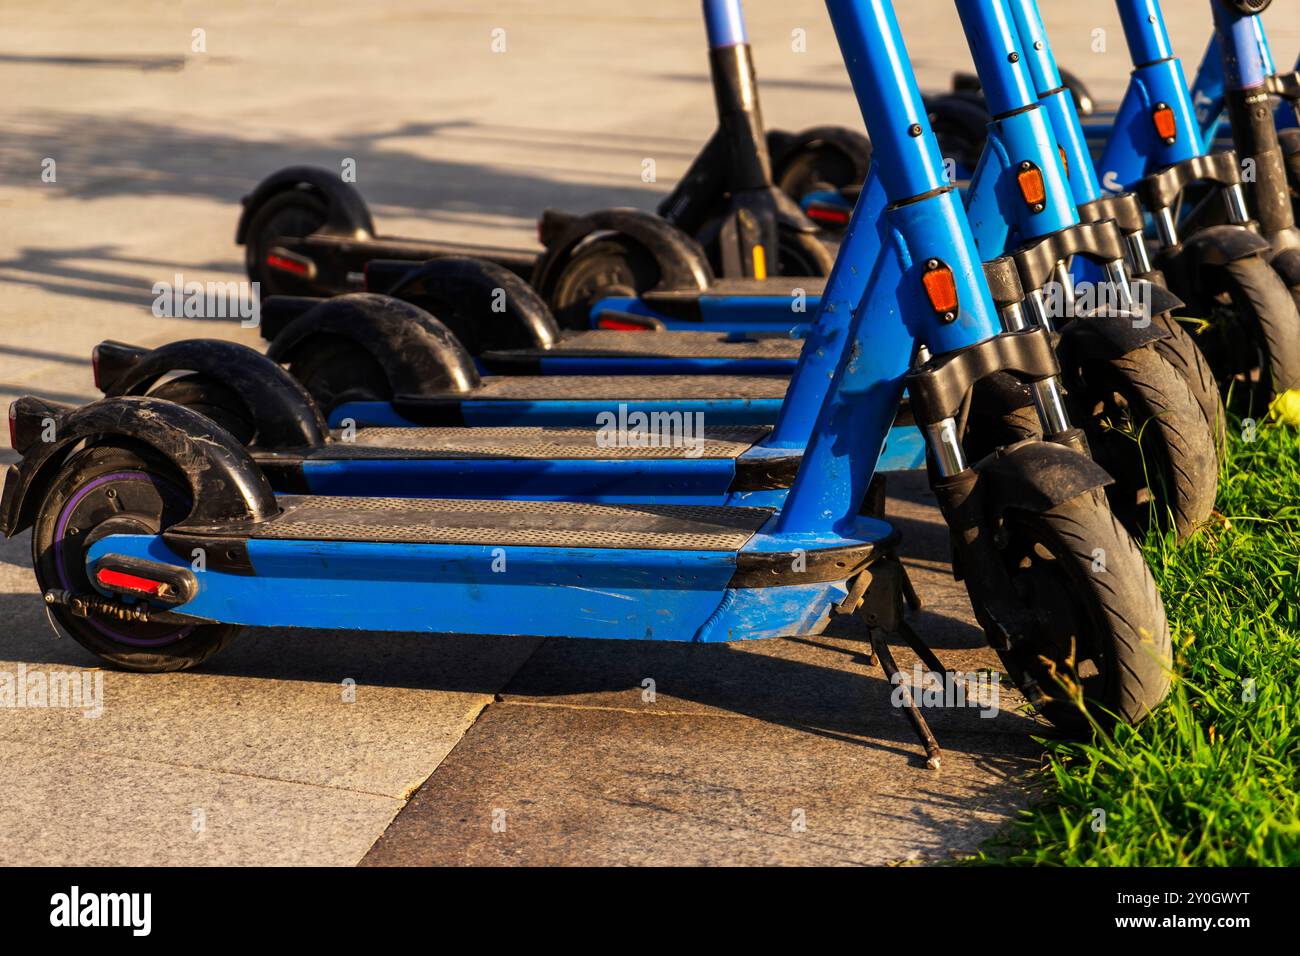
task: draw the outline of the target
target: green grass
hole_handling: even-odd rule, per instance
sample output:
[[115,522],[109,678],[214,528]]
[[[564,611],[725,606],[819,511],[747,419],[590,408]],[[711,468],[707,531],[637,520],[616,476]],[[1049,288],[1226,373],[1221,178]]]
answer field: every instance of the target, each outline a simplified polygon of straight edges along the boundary
[[[970,862],[1060,865],[1224,866],[1300,864],[1300,570],[1300,435],[1288,426],[1262,426],[1251,443],[1234,434],[1220,482],[1216,521],[1182,546],[1153,535],[1144,546],[1163,594],[1174,638],[1176,682],[1167,702],[1138,728],[1121,727],[1088,743],[1048,741],[1042,774],[1045,793],[1001,837]],[[1097,809],[1105,812],[1104,832],[1094,829]]]

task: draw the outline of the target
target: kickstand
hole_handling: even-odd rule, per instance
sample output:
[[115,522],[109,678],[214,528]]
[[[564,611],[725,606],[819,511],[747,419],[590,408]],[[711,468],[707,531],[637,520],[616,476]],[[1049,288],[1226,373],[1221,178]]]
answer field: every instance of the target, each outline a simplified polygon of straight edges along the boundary
[[909,720],[925,749],[927,767],[936,770],[940,768],[941,750],[916,701],[912,688],[906,684],[888,646],[888,636],[898,635],[914,650],[929,670],[943,674],[947,670],[905,619],[905,608],[918,611],[920,603],[903,566],[894,554],[883,556],[860,574],[866,582],[856,582],[849,595],[856,599],[850,611],[859,609],[870,634],[870,644],[891,685],[901,688]]
[[872,640],[882,667],[891,684],[900,687],[906,704],[908,718],[926,750],[926,764],[929,769],[939,770],[941,763],[941,750],[934,735],[916,703],[910,687],[906,685],[888,647],[883,630],[872,629]]

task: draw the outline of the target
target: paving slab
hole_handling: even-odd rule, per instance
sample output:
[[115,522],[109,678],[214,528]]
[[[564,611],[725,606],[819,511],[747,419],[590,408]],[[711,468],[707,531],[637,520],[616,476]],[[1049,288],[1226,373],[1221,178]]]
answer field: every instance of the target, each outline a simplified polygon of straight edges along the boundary
[[[1032,737],[1046,727],[1021,713],[1025,701],[1009,686],[999,689],[997,708],[929,707],[925,713],[944,750],[940,771],[925,770],[923,754],[880,669],[865,657],[861,628],[851,623],[823,636],[710,646],[549,640],[536,652],[402,812],[364,860],[365,865],[593,865],[874,864],[939,861],[973,851],[1030,798],[1030,775],[1042,750]],[[974,621],[964,591],[945,566],[947,534],[920,472],[890,477],[889,515],[904,526],[903,558],[927,610],[915,622],[949,668],[1001,672]],[[908,649],[894,649],[905,671],[916,660]]]

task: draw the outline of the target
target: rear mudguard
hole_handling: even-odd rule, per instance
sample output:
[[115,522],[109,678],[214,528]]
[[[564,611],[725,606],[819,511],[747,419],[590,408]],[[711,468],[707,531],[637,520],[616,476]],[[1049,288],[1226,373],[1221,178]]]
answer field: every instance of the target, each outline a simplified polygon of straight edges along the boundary
[[473,356],[492,349],[549,348],[559,342],[561,333],[549,309],[534,288],[513,272],[495,263],[476,258],[456,256],[432,260],[412,268],[390,288],[389,294],[414,303],[440,319]]
[[354,293],[325,300],[289,323],[269,345],[267,355],[277,363],[288,364],[313,345],[313,339],[326,336],[347,338],[374,358],[385,371],[393,395],[465,393],[479,387],[480,379],[471,357],[447,327],[423,309],[397,298],[370,293]]
[[768,135],[769,152],[774,169],[774,179],[779,178],[775,174],[795,155],[802,150],[827,146],[833,148],[848,158],[855,168],[858,180],[865,180],[869,168],[872,151],[871,141],[863,134],[843,126],[820,126],[806,129],[796,134],[772,132]]
[[654,257],[660,272],[659,289],[706,290],[714,279],[705,251],[693,238],[652,213],[629,208],[615,208],[578,216],[548,210],[543,216],[539,231],[545,250],[538,259],[531,282],[545,301],[550,301],[555,284],[571,257],[585,242],[602,233],[614,233],[624,236],[642,246]]
[[282,169],[264,178],[251,193],[242,198],[243,209],[237,226],[236,244],[245,245],[250,222],[260,206],[276,194],[293,189],[305,189],[314,193],[327,203],[327,222],[321,231],[362,239],[372,237],[375,230],[369,210],[359,191],[341,179],[338,172],[318,167],[295,166]]
[[36,398],[20,398],[11,405],[11,414],[23,423],[19,431],[30,439],[22,443],[22,462],[9,466],[0,503],[0,531],[8,537],[30,527],[46,489],[66,457],[85,439],[101,444],[120,438],[150,447],[170,461],[189,482],[193,504],[190,514],[177,527],[191,529],[219,526],[229,522],[261,521],[279,512],[269,482],[237,441],[205,416],[183,406],[156,399],[135,396],[106,398],[80,408],[56,405]]
[[1115,359],[1149,346],[1169,335],[1159,324],[1148,321],[1135,323],[1135,319],[1127,315],[1103,315],[1077,318],[1065,324],[1060,331],[1057,343],[1057,352],[1063,369],[1073,367],[1085,357],[1093,358]]
[[191,372],[209,376],[231,389],[243,402],[258,432],[252,446],[267,451],[321,445],[328,435],[327,424],[310,395],[296,379],[270,358],[246,346],[222,340],[193,339],[175,342],[150,350],[106,340],[94,349],[98,385],[106,396],[144,395],[163,376],[175,372]]

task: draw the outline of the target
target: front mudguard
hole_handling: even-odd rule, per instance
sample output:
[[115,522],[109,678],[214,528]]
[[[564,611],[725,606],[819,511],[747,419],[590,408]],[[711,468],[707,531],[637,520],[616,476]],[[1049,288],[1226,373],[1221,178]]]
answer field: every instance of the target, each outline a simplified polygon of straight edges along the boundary
[[424,310],[400,299],[372,293],[355,293],[324,300],[288,324],[269,345],[267,356],[281,364],[289,364],[322,337],[343,337],[355,343],[359,349],[369,354],[384,370],[393,395],[464,393],[479,387],[480,379],[472,358],[448,328]]
[[1268,260],[1273,258],[1273,247],[1266,239],[1243,225],[1226,224],[1204,228],[1194,233],[1178,246],[1159,250],[1157,260],[1162,272],[1167,276],[1171,287],[1184,299],[1194,302],[1204,299],[1204,289],[1215,287],[1216,283],[1209,277],[1218,276],[1229,263],[1255,257]]
[[1056,350],[1063,371],[1079,367],[1087,360],[1103,359],[1112,360],[1150,346],[1157,341],[1168,337],[1168,333],[1156,323],[1126,315],[1103,315],[1075,318],[1063,326],[1057,337]]
[[982,624],[994,648],[1009,649],[1017,634],[1030,633],[1037,623],[1032,613],[1018,603],[998,550],[997,532],[1006,513],[1014,511],[1039,515],[1080,496],[1093,494],[1104,507],[1104,489],[1114,481],[1109,474],[1089,458],[1059,443],[1032,440],[1001,448],[959,474],[934,481],[933,489],[952,536],[954,576],[965,581]]
[[375,230],[369,210],[358,190],[341,179],[339,173],[324,168],[307,166],[295,166],[282,169],[264,178],[251,193],[240,199],[243,206],[236,232],[236,244],[245,245],[249,226],[259,208],[276,194],[295,189],[302,189],[314,193],[327,204],[326,223],[319,231],[362,239],[373,237]]
[[659,290],[706,290],[714,280],[706,252],[693,238],[656,215],[640,210],[625,208],[615,208],[576,216],[549,210],[543,215],[539,231],[545,250],[538,258],[531,283],[547,302],[551,301],[556,282],[579,247],[600,234],[612,233],[626,237],[647,250],[656,261],[660,273]]
[[0,503],[0,531],[8,538],[30,527],[42,496],[64,460],[84,441],[102,442],[123,439],[150,447],[171,462],[190,484],[193,506],[189,515],[176,527],[194,529],[232,522],[262,521],[279,512],[270,484],[235,438],[206,417],[186,407],[158,399],[134,396],[106,398],[78,409],[28,397],[15,400],[10,413],[21,423],[18,431],[30,439],[21,443],[22,462],[9,466]]
[[192,339],[175,342],[150,350],[112,341],[103,342],[95,348],[96,383],[106,397],[145,395],[163,376],[178,372],[196,373],[218,380],[240,398],[256,427],[255,447],[266,451],[322,445],[328,434],[327,424],[309,393],[296,379],[270,358],[246,346],[223,340]]

